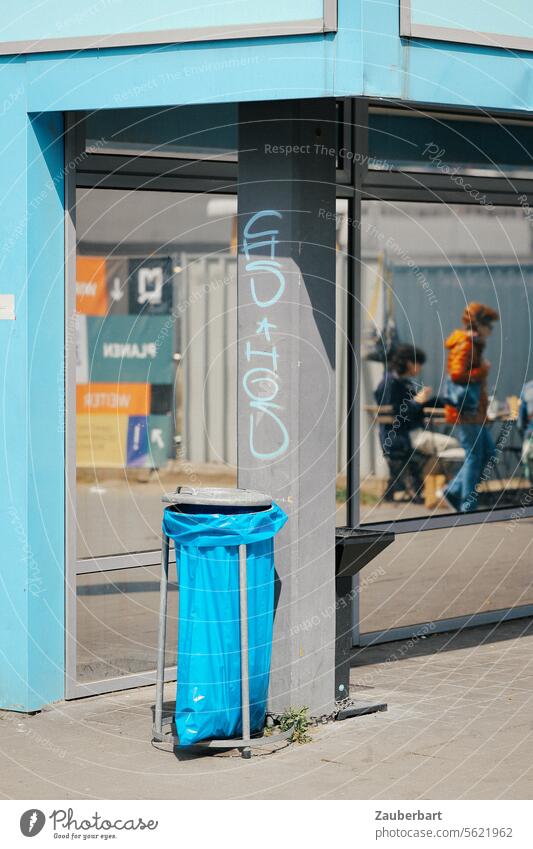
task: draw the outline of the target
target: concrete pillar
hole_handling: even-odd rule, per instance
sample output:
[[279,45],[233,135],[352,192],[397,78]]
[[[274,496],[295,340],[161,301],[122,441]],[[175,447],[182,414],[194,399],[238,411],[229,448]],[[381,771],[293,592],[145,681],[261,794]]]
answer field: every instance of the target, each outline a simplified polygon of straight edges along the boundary
[[276,562],[278,577],[271,682],[271,709],[278,713],[289,707],[307,706],[313,716],[330,712],[334,701],[335,586],[334,571],[336,439],[335,416],[335,105],[333,99],[241,104],[240,109],[239,163],[238,362],[238,485],[266,491],[286,510],[290,519],[277,539]]

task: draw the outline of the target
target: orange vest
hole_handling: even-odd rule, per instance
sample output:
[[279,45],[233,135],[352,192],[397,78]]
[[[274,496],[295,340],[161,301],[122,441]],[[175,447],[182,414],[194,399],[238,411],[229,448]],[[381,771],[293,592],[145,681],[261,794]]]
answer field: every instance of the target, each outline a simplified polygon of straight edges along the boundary
[[460,416],[456,408],[447,404],[445,408],[446,421],[450,423],[462,422],[467,423],[481,423],[485,420],[488,401],[485,386],[486,377],[488,372],[482,357],[484,345],[475,334],[468,331],[459,329],[452,332],[446,341],[445,346],[448,351],[448,362],[447,369],[449,377],[456,383],[463,384],[482,382],[479,411],[472,413],[464,413]]

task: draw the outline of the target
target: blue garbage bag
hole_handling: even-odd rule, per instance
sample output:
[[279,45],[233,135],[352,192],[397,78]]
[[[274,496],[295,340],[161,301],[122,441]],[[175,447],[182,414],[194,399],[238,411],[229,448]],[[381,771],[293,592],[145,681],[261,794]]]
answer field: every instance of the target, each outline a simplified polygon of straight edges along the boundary
[[251,732],[260,731],[264,725],[267,703],[271,655],[274,602],[274,571],[273,538],[287,520],[287,515],[274,503],[271,508],[260,512],[220,513],[195,513],[184,513],[168,508],[164,511],[163,530],[175,542],[179,592],[178,662],[175,722],[181,746],[187,746],[205,739],[238,737],[242,734],[239,573],[239,545],[247,544],[247,556],[250,717]]

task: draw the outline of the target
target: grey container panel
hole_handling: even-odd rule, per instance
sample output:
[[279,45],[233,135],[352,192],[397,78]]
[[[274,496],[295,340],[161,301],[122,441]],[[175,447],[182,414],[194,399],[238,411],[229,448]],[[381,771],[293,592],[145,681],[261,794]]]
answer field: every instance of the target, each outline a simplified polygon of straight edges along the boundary
[[[181,365],[183,385],[183,457],[191,463],[218,463],[235,467],[237,460],[237,313],[236,259],[227,253],[216,257],[194,257],[185,253],[182,257],[182,361]],[[339,472],[344,472],[346,467],[346,273],[347,257],[343,254],[337,254],[337,350],[338,354],[337,397],[337,467]]]

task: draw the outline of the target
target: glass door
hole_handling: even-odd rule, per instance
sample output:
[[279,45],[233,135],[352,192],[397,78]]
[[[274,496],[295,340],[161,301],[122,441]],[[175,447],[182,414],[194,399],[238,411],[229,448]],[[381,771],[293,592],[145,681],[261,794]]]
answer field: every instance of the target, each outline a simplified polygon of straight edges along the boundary
[[[162,494],[181,484],[234,486],[236,481],[236,196],[168,192],[88,188],[76,190],[75,309],[73,303],[71,358],[75,358],[75,402],[69,406],[76,425],[70,427],[70,439],[75,445],[75,465],[71,446],[70,494],[75,518],[75,575],[71,577],[69,638],[67,646],[67,697],[72,697],[136,686],[153,681],[156,654]],[[168,676],[172,678],[177,638],[177,592],[174,584],[169,595]]]

